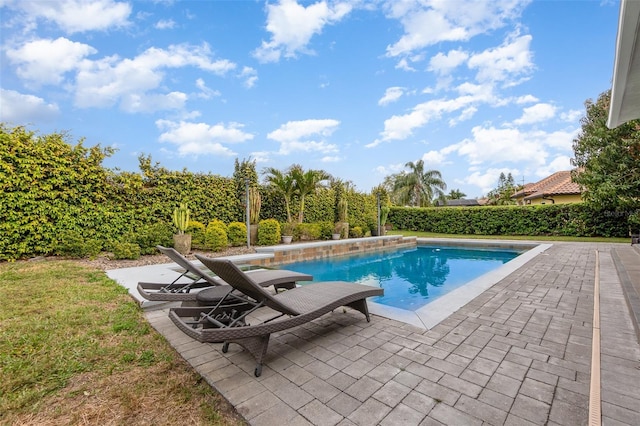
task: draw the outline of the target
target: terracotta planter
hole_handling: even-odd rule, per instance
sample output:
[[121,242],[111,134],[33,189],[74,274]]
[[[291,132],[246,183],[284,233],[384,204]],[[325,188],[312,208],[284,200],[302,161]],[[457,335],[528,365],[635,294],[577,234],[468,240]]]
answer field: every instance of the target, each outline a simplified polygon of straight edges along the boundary
[[192,237],[191,234],[175,234],[173,237],[174,244],[174,248],[180,253],[184,255],[190,254],[191,246],[191,241]]

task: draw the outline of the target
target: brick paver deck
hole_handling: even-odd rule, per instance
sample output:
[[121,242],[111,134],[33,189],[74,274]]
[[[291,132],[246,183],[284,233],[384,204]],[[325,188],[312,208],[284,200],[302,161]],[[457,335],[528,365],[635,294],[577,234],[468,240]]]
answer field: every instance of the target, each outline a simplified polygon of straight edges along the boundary
[[588,425],[596,249],[600,258],[601,398],[603,424],[640,425],[640,348],[614,260],[621,257],[640,256],[631,246],[605,244],[558,243],[498,283],[429,331],[375,315],[369,324],[356,312],[338,310],[306,325],[272,336],[262,376],[254,378],[254,360],[238,346],[232,344],[227,354],[221,353],[221,345],[195,342],[177,329],[168,319],[166,309],[147,312],[149,321],[207,381],[235,406],[241,415],[252,425],[515,425]]

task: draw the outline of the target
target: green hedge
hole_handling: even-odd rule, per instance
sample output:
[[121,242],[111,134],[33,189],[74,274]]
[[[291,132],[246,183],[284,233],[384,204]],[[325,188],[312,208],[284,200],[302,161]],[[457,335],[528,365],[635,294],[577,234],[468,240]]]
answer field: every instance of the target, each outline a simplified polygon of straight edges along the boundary
[[503,235],[519,235],[542,236],[552,235],[567,236],[579,236],[624,237],[628,236],[629,229],[624,215],[604,209],[597,209],[583,203],[571,204],[543,205],[533,206],[449,207],[427,208],[392,207],[387,220],[396,228],[417,231],[451,234]]
[[[146,155],[139,158],[140,172],[113,171],[102,166],[102,162],[114,152],[111,148],[85,147],[82,140],[75,144],[69,143],[67,134],[57,133],[41,136],[20,126],[12,128],[0,122],[0,254],[0,260],[13,260],[32,256],[54,254],[93,257],[101,250],[130,249],[125,243],[139,245],[141,254],[154,252],[155,244],[172,245],[171,236],[175,232],[171,216],[174,208],[182,202],[187,202],[191,211],[190,229],[194,247],[205,246],[205,225],[217,220],[228,223],[245,221],[241,187],[234,177],[166,170]],[[625,213],[593,209],[583,204],[528,207],[434,208],[392,208],[388,219],[396,228],[459,234],[565,235],[576,236],[628,236]],[[320,238],[329,238],[332,223],[336,221],[337,189],[330,186],[306,197],[305,223],[321,223]],[[348,203],[348,218],[351,228],[361,227],[363,234],[376,229],[376,199],[374,195],[350,190],[344,193]],[[267,188],[259,187],[262,197],[261,219],[286,220],[284,201]],[[294,216],[299,207],[299,200],[294,197],[291,207]],[[317,228],[313,226],[306,230],[310,235],[317,235]],[[217,245],[227,246],[228,242],[216,241]],[[272,231],[270,242],[276,242]],[[234,243],[239,243],[239,237],[234,236]]]

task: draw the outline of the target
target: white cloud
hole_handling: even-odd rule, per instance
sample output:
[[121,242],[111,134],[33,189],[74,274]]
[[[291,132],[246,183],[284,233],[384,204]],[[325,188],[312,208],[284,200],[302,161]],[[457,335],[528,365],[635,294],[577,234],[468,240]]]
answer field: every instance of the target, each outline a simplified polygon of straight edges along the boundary
[[570,170],[574,168],[571,164],[571,158],[567,156],[563,155],[559,155],[553,159],[550,163],[536,169],[535,171],[535,175],[540,178],[544,178],[556,172]]
[[311,53],[307,46],[313,36],[322,32],[324,26],[333,24],[341,20],[350,13],[352,6],[346,2],[331,4],[325,1],[320,1],[305,7],[294,0],[281,0],[276,4],[267,4],[267,31],[271,33],[271,41],[263,41],[260,47],[253,52],[254,57],[261,62],[277,62],[283,54],[287,58],[295,57],[297,53]]
[[409,62],[406,58],[402,58],[396,65],[395,67],[396,69],[400,69],[406,71],[415,71],[417,70],[410,65],[409,66]]
[[486,194],[491,190],[497,187],[500,174],[503,173],[506,175],[510,174],[515,178],[521,174],[520,170],[507,168],[489,168],[483,172],[476,170],[469,175],[457,182],[476,186],[479,188],[482,194]]
[[532,54],[529,48],[532,38],[530,35],[523,35],[505,41],[501,46],[489,49],[477,54],[473,54],[468,61],[468,65],[470,69],[478,69],[476,80],[480,82],[490,82],[505,81],[509,86],[518,82],[514,78],[518,76],[525,76],[533,70]]
[[244,83],[245,87],[250,88],[254,87],[256,83],[258,80],[257,72],[254,68],[246,66],[244,67],[243,67],[242,71],[239,76],[239,78],[244,79]]
[[342,159],[342,157],[338,156],[324,156],[326,157],[322,157],[320,161],[326,163],[331,163],[340,162]]
[[519,16],[529,0],[514,0],[507,2],[473,1],[462,3],[458,1],[443,1],[427,2],[390,0],[386,4],[388,18],[397,19],[403,24],[404,34],[395,44],[387,46],[387,55],[392,57],[408,55],[417,50],[445,41],[466,41],[476,35],[502,27],[506,22]]
[[373,170],[375,171],[379,174],[385,176],[389,175],[403,171],[405,167],[404,163],[395,163],[397,164],[392,164],[385,166],[378,166]]
[[48,103],[43,99],[36,96],[20,93],[16,91],[0,89],[0,121],[18,125],[24,125],[33,122],[49,121],[59,116],[60,112],[58,106],[54,103]]
[[384,121],[385,128],[381,135],[381,141],[374,145],[370,144],[366,147],[374,146],[383,141],[402,140],[407,138],[412,135],[414,129],[422,127],[430,121],[441,117],[443,113],[448,113],[465,108],[471,103],[476,101],[476,98],[469,96],[463,96],[450,100],[444,99],[439,99],[430,101],[416,105],[411,112],[403,115],[395,115]]
[[[299,121],[291,121],[284,124],[278,129],[269,133],[266,137],[280,143],[279,153],[285,155],[298,151],[307,152],[333,153],[338,151],[336,144],[328,144],[324,139],[329,136],[336,130],[340,123],[339,121],[331,119],[310,119]],[[315,140],[317,136],[321,140]]]
[[471,164],[510,162],[528,161],[534,164],[543,164],[546,158],[547,154],[543,147],[543,143],[538,140],[531,140],[517,129],[499,129],[492,127],[485,127],[477,126],[472,129],[472,137],[464,140],[459,144],[457,151],[459,155],[466,156]]
[[470,119],[474,116],[478,109],[478,108],[474,106],[470,106],[470,107],[464,109],[458,116],[451,119],[450,119],[448,123],[450,127],[454,127],[459,123],[463,121],[466,121]]
[[201,92],[197,94],[198,97],[204,99],[209,99],[213,97],[217,97],[221,95],[221,93],[208,87],[207,86],[205,82],[202,78],[198,78],[196,81],[196,86]]
[[271,155],[272,153],[265,151],[255,151],[250,154],[250,158],[251,158],[257,163],[267,163],[271,161]]
[[176,45],[170,46],[166,49],[150,48],[132,59],[121,59],[116,56],[106,57],[97,61],[83,61],[80,65],[76,80],[75,104],[79,107],[108,107],[120,102],[125,106],[129,97],[143,97],[146,93],[159,87],[165,77],[163,70],[169,68],[180,68],[188,66],[192,66],[221,75],[235,68],[235,64],[227,60],[210,60],[210,48],[206,44],[202,46]]
[[433,166],[437,166],[445,164],[446,158],[445,154],[440,151],[431,150],[423,155],[421,159],[423,160],[425,164],[431,165]]
[[550,104],[546,103],[539,103],[530,107],[524,108],[523,113],[521,117],[512,122],[517,125],[538,123],[546,121],[554,117],[556,113],[556,107]]
[[532,95],[528,94],[529,95],[526,95],[519,97],[515,100],[516,104],[521,104],[538,102],[539,99]]
[[44,19],[55,23],[64,31],[69,34],[97,30],[101,31],[130,25],[128,20],[133,7],[128,3],[109,0],[59,0],[55,1],[45,0],[29,0],[17,2],[16,5],[29,15],[26,20]]
[[440,52],[431,58],[428,69],[442,75],[448,74],[457,67],[465,62],[468,58],[469,54],[459,49],[449,51],[446,55]]
[[167,19],[169,20],[161,20],[156,23],[155,26],[156,29],[164,30],[167,29],[172,29],[176,27],[176,22],[171,19]]
[[16,65],[16,74],[23,79],[36,84],[60,84],[63,80],[63,75],[67,72],[75,70],[86,56],[97,53],[97,50],[90,46],[79,42],[74,42],[65,38],[61,37],[55,40],[47,39],[41,39],[29,42],[16,49],[9,49],[5,52],[11,63]]
[[570,122],[577,122],[581,119],[584,114],[584,111],[578,110],[569,110],[571,111],[561,113],[560,117],[563,121]]
[[378,105],[386,105],[396,101],[402,96],[404,92],[404,88],[400,87],[391,87],[387,88],[383,97],[378,101]]
[[487,163],[494,164],[504,162],[508,163],[525,162],[535,167],[540,167],[544,165],[547,158],[550,154],[549,149],[556,151],[570,151],[572,141],[577,131],[557,131],[553,132],[539,131],[523,132],[516,128],[501,128],[476,126],[472,130],[472,137],[468,138],[457,144],[451,145],[447,149],[467,158],[471,165],[476,165]]
[[221,123],[210,125],[206,123],[178,122],[167,120],[157,120],[156,125],[161,132],[159,139],[160,142],[168,142],[177,146],[178,152],[181,156],[187,155],[210,154],[229,156],[233,156],[237,154],[222,144],[230,144],[243,142],[253,139],[254,135],[244,132],[242,124],[232,122],[227,124]]
[[167,94],[129,94],[123,97],[120,104],[123,111],[131,113],[150,112],[165,110],[178,110],[184,108],[187,99],[187,95],[181,92],[171,92]]

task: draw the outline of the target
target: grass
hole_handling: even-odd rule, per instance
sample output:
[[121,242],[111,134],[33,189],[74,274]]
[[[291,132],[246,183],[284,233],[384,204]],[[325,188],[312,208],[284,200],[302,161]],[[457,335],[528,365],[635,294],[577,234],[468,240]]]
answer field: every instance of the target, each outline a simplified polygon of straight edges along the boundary
[[0,263],[0,293],[4,295],[0,312],[0,423],[30,425],[91,424],[142,424],[165,425],[181,423],[197,425],[237,425],[245,424],[232,407],[203,380],[148,323],[125,289],[106,277],[105,272],[78,265],[73,261],[52,261]]
[[594,237],[580,237],[558,236],[524,236],[486,235],[464,234],[448,234],[425,232],[405,230],[391,230],[386,234],[393,235],[414,236],[424,238],[441,238],[464,239],[484,239],[507,240],[547,241],[566,242],[573,242],[594,243],[598,242],[611,243],[630,243],[630,238],[616,238]]

